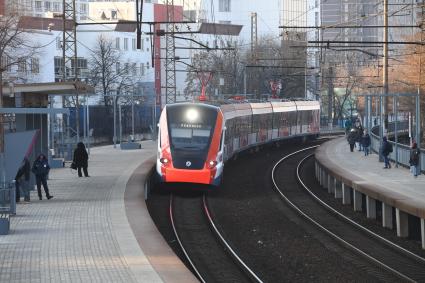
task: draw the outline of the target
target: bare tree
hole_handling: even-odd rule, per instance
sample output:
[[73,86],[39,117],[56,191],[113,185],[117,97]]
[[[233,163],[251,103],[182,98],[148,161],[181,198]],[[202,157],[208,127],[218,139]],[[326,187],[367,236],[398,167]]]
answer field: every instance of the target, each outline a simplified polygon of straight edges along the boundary
[[[25,28],[25,21],[15,13],[9,10],[6,14],[0,17],[0,59],[1,57],[0,65],[0,108],[4,107],[3,88],[4,75],[7,71],[11,70],[12,66],[19,65],[22,67],[26,68],[28,62],[36,53],[38,48],[32,45],[25,33],[24,26]],[[4,115],[0,113],[0,159],[4,161],[4,129],[3,125],[4,119]],[[4,183],[5,179],[4,173],[1,181]]]
[[95,88],[97,93],[101,95],[103,102],[105,106],[111,105],[112,99],[111,95],[113,92],[117,102],[119,97],[127,94],[132,91],[132,86],[130,76],[133,70],[131,70],[130,64],[122,62],[122,57],[118,50],[114,48],[112,39],[108,38],[104,35],[100,34],[97,39],[97,43],[91,54],[89,61],[89,68],[91,76],[90,78],[90,82]]

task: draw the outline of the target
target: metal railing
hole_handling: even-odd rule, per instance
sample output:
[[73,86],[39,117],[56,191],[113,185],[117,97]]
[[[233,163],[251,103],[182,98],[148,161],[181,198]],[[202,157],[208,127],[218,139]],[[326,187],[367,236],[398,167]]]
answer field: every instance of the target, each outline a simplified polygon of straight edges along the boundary
[[[393,152],[389,156],[390,160],[396,162],[396,165],[401,165],[408,168],[410,167],[409,161],[410,159],[410,146],[403,144],[394,142],[389,140],[393,147]],[[380,148],[381,146],[381,142],[378,135],[376,133],[380,131],[376,129],[380,126],[375,126],[377,127],[372,128],[371,139],[371,149],[378,154],[381,154]],[[420,151],[421,152],[420,156],[420,160],[419,167],[421,170],[421,172],[425,172],[424,170],[425,160],[425,154],[422,153],[425,152],[425,149],[421,148]],[[402,133],[406,133],[406,130],[402,128],[397,132]],[[391,132],[391,124],[389,124],[389,134],[393,134],[395,132]]]

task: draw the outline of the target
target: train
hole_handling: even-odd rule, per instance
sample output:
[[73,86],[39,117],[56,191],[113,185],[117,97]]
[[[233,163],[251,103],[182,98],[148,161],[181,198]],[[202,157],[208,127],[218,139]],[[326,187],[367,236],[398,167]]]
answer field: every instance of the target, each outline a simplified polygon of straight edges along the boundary
[[178,103],[167,105],[162,110],[158,125],[158,135],[156,171],[161,183],[190,183],[210,185],[212,187],[219,187],[222,180],[225,161],[241,151],[270,142],[296,137],[318,136],[320,124],[320,105],[318,101],[308,100],[290,100],[280,101],[248,103],[239,103],[215,105],[200,103]]

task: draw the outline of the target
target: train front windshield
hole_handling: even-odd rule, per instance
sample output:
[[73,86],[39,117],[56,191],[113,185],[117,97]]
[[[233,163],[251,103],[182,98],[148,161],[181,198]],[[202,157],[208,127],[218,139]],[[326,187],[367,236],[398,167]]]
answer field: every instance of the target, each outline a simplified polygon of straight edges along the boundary
[[211,137],[214,130],[214,127],[217,116],[217,110],[203,107],[197,107],[192,105],[188,106],[170,107],[167,109],[171,148],[178,150],[204,150],[208,149]]

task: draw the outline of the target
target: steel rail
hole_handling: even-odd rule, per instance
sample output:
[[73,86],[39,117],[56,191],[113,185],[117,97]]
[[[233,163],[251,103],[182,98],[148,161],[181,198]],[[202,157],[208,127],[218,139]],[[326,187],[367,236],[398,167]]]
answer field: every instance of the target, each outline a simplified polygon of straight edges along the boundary
[[319,145],[315,146],[311,146],[294,152],[285,156],[276,163],[273,168],[271,173],[272,181],[276,190],[285,201],[295,210],[302,216],[308,220],[321,230],[351,249],[356,252],[373,262],[391,272],[392,272],[401,278],[407,281],[412,282],[416,281],[407,276],[392,268],[375,258],[358,248],[349,243],[331,231],[326,228],[309,216],[304,212],[296,205],[287,198],[282,192],[279,188],[274,177],[276,169],[282,162],[291,157],[299,153],[318,147]]
[[208,219],[210,225],[214,232],[221,242],[230,253],[235,261],[237,261],[237,262],[250,277],[250,278],[256,282],[263,283],[263,282],[244,262],[237,254],[228,243],[219,231],[216,226],[211,216],[211,214],[208,208],[207,199],[206,201],[206,196],[204,193],[203,197],[203,201],[204,211]]
[[312,192],[305,184],[302,180],[299,173],[300,166],[309,158],[313,156],[313,154],[307,156],[302,160],[300,162],[297,167],[297,178],[300,183],[309,194],[323,206],[338,216],[339,216],[351,224],[363,231],[367,233],[384,242],[390,246],[411,257],[419,261],[425,262],[425,258],[422,257],[400,246],[381,236],[377,234],[344,215],[323,201]]
[[202,276],[191,259],[189,255],[184,247],[182,242],[181,241],[176,228],[175,225],[173,209],[173,194],[170,194],[170,197],[169,214],[172,227],[173,230],[178,243],[185,256],[195,273],[198,278],[202,283],[206,283],[205,279]]

